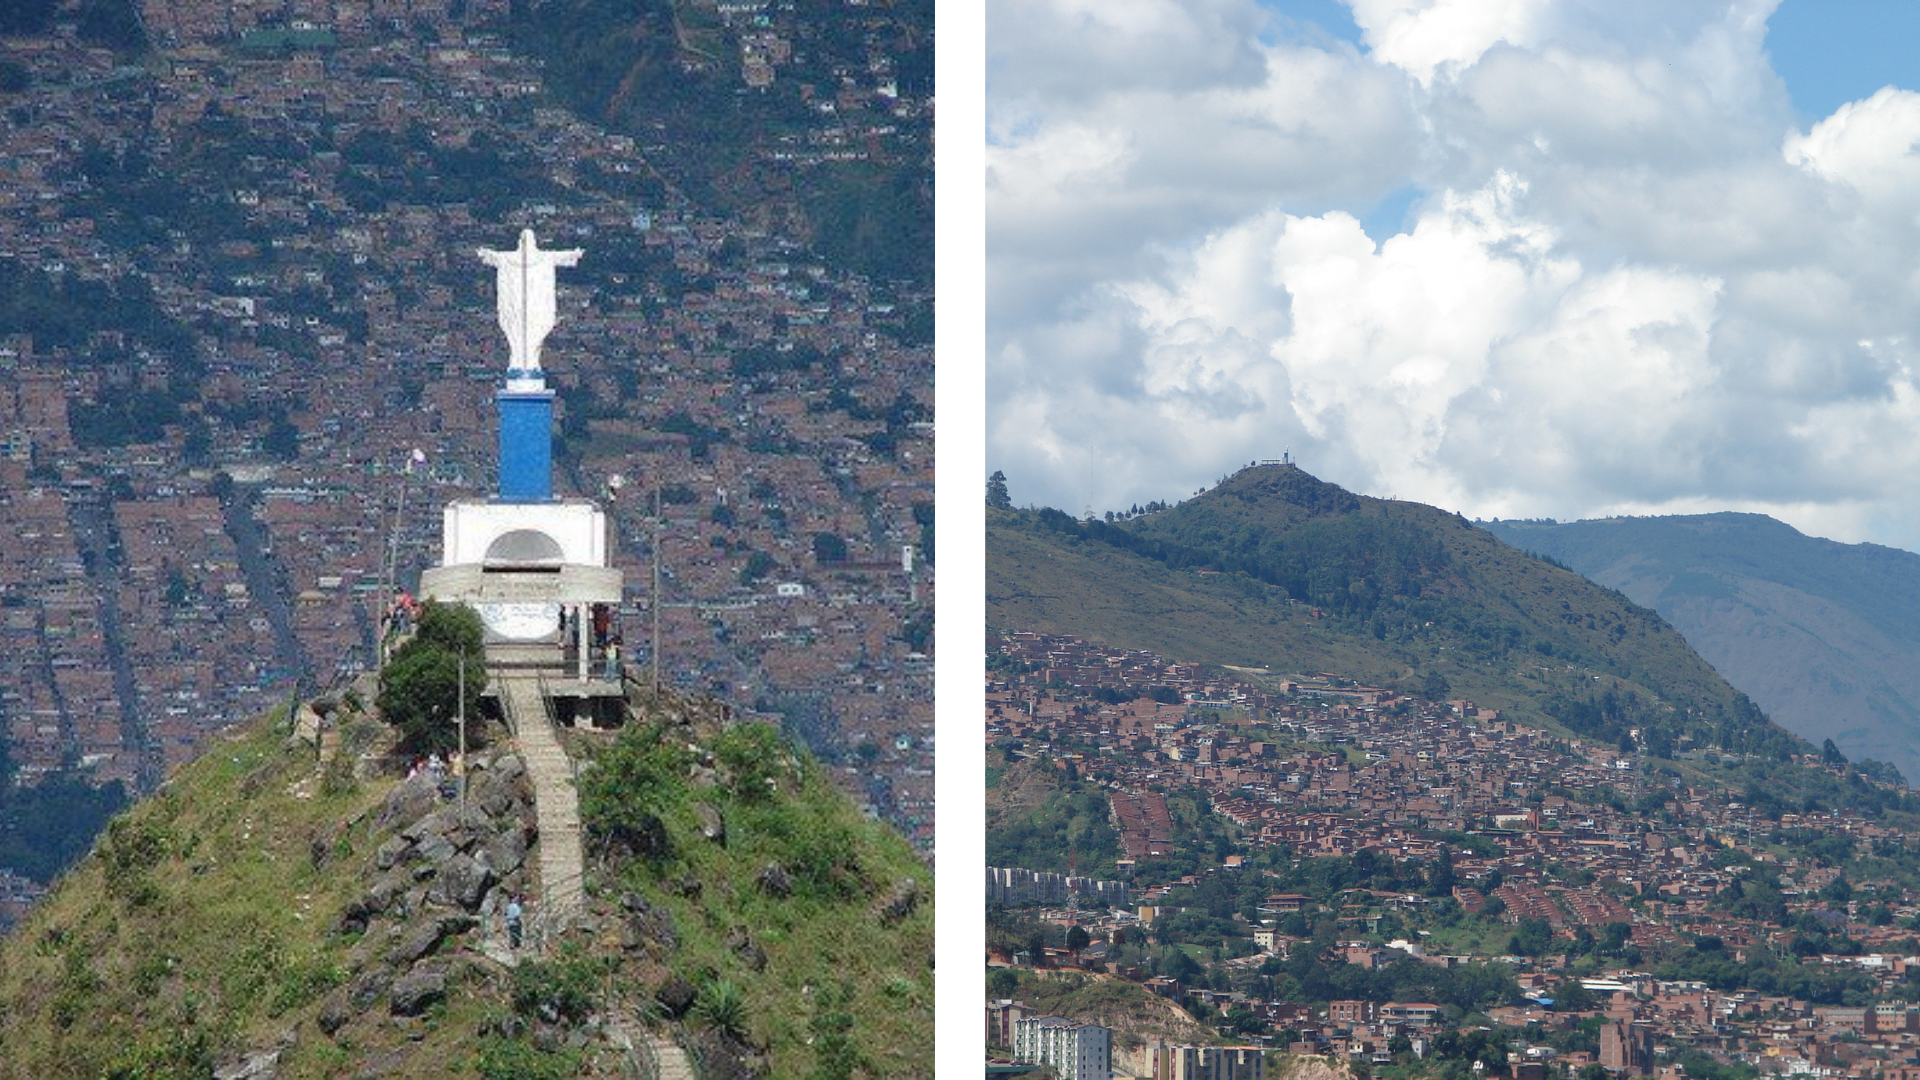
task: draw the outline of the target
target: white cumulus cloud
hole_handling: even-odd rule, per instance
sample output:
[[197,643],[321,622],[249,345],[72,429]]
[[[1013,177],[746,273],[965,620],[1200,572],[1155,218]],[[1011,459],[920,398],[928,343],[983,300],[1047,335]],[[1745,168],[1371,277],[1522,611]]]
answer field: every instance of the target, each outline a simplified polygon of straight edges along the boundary
[[1920,95],[1891,87],[1799,130],[1763,47],[1774,0],[1682,0],[1654,5],[1565,0],[1349,0],[1362,45],[1300,39],[1252,0],[1019,0],[989,6],[988,467],[1007,471],[1017,500],[1096,510],[1185,495],[1241,464],[1289,449],[1314,473],[1364,492],[1424,500],[1479,516],[1558,516],[1741,509],[1771,513],[1823,535],[1920,546],[1920,502],[1907,489],[1920,457]]

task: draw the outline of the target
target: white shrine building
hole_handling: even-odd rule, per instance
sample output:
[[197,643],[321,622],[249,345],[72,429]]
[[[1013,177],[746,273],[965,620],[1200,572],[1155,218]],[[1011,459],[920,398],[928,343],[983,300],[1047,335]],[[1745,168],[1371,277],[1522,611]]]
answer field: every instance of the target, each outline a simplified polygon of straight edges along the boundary
[[540,250],[530,230],[523,230],[515,251],[481,253],[498,271],[500,322],[512,348],[507,376],[495,397],[499,412],[499,486],[493,497],[454,500],[444,508],[441,563],[422,572],[420,592],[426,599],[469,604],[483,618],[490,667],[538,670],[558,713],[564,701],[621,696],[621,679],[608,676],[595,626],[608,627],[622,600],[623,574],[611,564],[613,538],[607,514],[593,499],[554,497],[552,489],[552,417],[554,396],[539,365],[539,344],[554,323],[554,265],[573,265],[581,252]]

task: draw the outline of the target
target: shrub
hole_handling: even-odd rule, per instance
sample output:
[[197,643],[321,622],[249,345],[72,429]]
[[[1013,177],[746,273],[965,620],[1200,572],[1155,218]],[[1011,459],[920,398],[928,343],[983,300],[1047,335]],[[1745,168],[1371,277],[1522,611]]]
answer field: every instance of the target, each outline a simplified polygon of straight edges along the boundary
[[607,846],[662,859],[672,849],[658,811],[680,800],[692,758],[684,745],[666,737],[663,728],[657,725],[642,729],[629,727],[613,745],[595,758],[592,768],[582,772],[578,781],[581,820],[592,835]]
[[158,901],[159,893],[148,872],[168,856],[172,846],[170,837],[163,828],[151,822],[122,815],[111,822],[99,850],[104,866],[105,885],[107,893],[134,907],[143,907]]
[[564,1021],[575,1023],[583,1020],[594,1010],[599,974],[599,965],[570,944],[555,961],[524,963],[513,970],[513,1006],[520,1015],[553,1023]]
[[694,1016],[715,1030],[736,1038],[744,1036],[745,1005],[739,988],[729,980],[719,979],[708,982],[702,989],[693,1007]]
[[[419,752],[450,751],[458,745],[457,715],[461,693],[461,655],[466,656],[464,693],[469,709],[475,708],[486,685],[482,625],[477,613],[467,606],[427,602],[413,637],[397,650],[381,672],[381,688],[376,704],[388,721],[400,729],[407,748]],[[469,725],[470,746],[478,725]]]
[[779,780],[791,774],[789,752],[778,731],[766,723],[743,723],[724,730],[715,741],[713,749],[716,758],[733,777],[733,793],[743,801],[758,802],[768,800],[776,791]]
[[475,1064],[478,1074],[485,1080],[563,1080],[577,1075],[580,1064],[577,1053],[569,1050],[544,1051],[526,1042],[495,1036],[483,1044]]

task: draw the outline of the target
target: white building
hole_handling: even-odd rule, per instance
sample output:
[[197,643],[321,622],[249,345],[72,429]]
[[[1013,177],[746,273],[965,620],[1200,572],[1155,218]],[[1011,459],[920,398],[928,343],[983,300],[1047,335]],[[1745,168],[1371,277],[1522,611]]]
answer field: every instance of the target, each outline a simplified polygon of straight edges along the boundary
[[1023,1017],[1014,1022],[1014,1060],[1053,1066],[1060,1080],[1111,1080],[1111,1030],[1097,1025],[1081,1024],[1056,1016]]
[[1254,1046],[1199,1046],[1156,1043],[1150,1047],[1154,1080],[1264,1080],[1264,1051]]

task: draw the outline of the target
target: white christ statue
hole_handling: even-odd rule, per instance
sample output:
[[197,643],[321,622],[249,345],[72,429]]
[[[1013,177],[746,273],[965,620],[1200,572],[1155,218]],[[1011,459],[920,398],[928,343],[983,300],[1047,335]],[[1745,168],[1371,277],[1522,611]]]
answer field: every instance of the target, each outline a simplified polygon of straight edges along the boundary
[[478,249],[479,257],[496,268],[498,322],[510,345],[509,371],[539,371],[541,344],[556,322],[555,266],[575,266],[583,253],[581,249],[539,250],[532,229],[521,230],[518,248],[505,251]]

